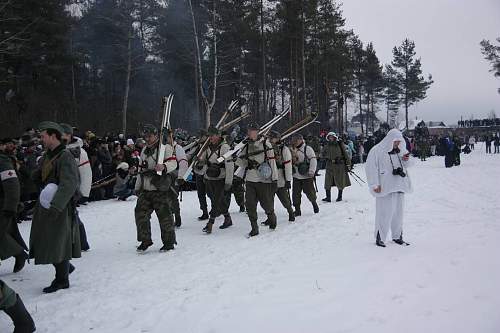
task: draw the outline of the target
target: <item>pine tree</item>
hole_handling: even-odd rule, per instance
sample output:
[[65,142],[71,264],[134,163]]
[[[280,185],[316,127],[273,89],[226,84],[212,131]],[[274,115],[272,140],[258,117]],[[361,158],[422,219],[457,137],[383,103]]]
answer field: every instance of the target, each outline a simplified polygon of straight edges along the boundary
[[[493,45],[490,41],[486,40],[481,41],[480,46],[481,44],[481,50],[486,60],[487,60],[491,63],[492,69],[489,71],[493,72],[495,77],[500,77],[500,37],[497,39],[498,45]],[[500,87],[497,92],[500,93]]]
[[397,71],[396,80],[398,88],[401,92],[400,97],[400,101],[405,109],[405,118],[406,128],[408,128],[408,124],[409,118],[408,113],[409,107],[421,100],[425,99],[427,91],[433,82],[432,77],[430,73],[427,80],[422,76],[421,62],[420,58],[416,59],[415,43],[409,39],[405,39],[399,47],[394,47],[393,52],[393,59],[391,64],[395,71]]

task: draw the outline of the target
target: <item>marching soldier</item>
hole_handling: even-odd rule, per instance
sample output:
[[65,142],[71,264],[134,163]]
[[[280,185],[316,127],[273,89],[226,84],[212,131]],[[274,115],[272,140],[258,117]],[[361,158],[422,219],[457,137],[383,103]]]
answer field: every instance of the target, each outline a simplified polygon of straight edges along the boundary
[[31,226],[30,241],[30,258],[35,258],[35,265],[44,264],[53,264],[56,272],[55,277],[50,286],[43,289],[46,294],[69,288],[69,275],[75,268],[68,262],[73,258],[81,258],[81,250],[79,228],[74,214],[76,203],[75,195],[78,191],[79,181],[78,169],[74,158],[70,151],[66,149],[62,141],[63,128],[57,123],[46,121],[39,124],[41,140],[46,151],[39,162],[40,168],[34,173],[34,179],[42,190],[35,209]]
[[0,310],[4,311],[11,319],[15,327],[14,332],[17,333],[30,333],[36,330],[34,322],[31,316],[27,310],[20,296],[13,290],[8,286],[0,279]]
[[336,200],[338,202],[342,201],[343,189],[351,185],[348,173],[350,169],[350,160],[347,156],[347,150],[345,145],[339,139],[336,133],[332,132],[327,134],[326,138],[328,142],[323,151],[323,157],[326,161],[326,170],[324,186],[325,186],[326,197],[322,201],[327,202],[331,202],[331,187],[334,186],[338,188],[338,196]]
[[137,240],[142,243],[137,248],[137,252],[144,252],[153,244],[151,236],[151,226],[150,221],[153,211],[156,213],[160,226],[163,245],[159,251],[162,252],[173,250],[176,243],[176,238],[172,210],[171,206],[173,198],[178,194],[174,192],[173,185],[175,178],[173,174],[177,167],[177,163],[173,147],[167,143],[165,150],[165,156],[163,161],[157,161],[159,142],[158,130],[153,125],[145,125],[143,129],[143,136],[146,142],[146,146],[143,149],[140,156],[140,170],[135,188],[138,198],[135,210],[135,216],[137,231]]
[[210,142],[199,161],[206,166],[206,171],[204,176],[206,189],[211,202],[211,208],[209,216],[209,221],[203,229],[205,233],[210,234],[216,218],[222,215],[224,216],[224,223],[218,228],[225,229],[232,226],[232,220],[228,210],[230,205],[231,193],[234,171],[234,162],[227,160],[221,163],[216,160],[230,150],[229,145],[222,139],[221,134],[218,129],[211,126],[208,130],[208,134]]
[[17,218],[20,196],[20,186],[16,171],[10,156],[6,155],[4,152],[0,152],[0,178],[1,182],[0,189],[0,203],[1,207],[0,220],[0,260],[5,260],[11,257],[15,257],[15,263],[13,272],[16,273],[22,270],[28,257],[27,252],[27,247],[18,229],[17,222]]
[[302,135],[297,134],[292,138],[293,148],[292,152],[294,169],[293,178],[293,189],[292,194],[293,204],[295,208],[295,216],[301,216],[301,200],[302,192],[304,192],[311,203],[313,207],[314,213],[319,213],[319,208],[316,201],[317,199],[315,185],[315,176],[317,164],[317,161],[314,149],[305,143]]
[[289,215],[289,221],[291,222],[295,221],[295,217],[289,191],[291,188],[293,170],[292,165],[292,157],[290,149],[285,144],[280,142],[281,136],[279,132],[275,131],[270,131],[270,141],[273,147],[274,151],[278,174],[278,178],[276,195],[282,204],[287,210]]
[[258,133],[259,127],[253,123],[248,126],[248,142],[241,151],[236,162],[237,166],[242,168],[246,187],[246,209],[252,228],[249,234],[249,238],[259,234],[259,227],[257,221],[258,217],[257,212],[257,203],[259,203],[264,210],[267,216],[266,224],[272,230],[276,229],[277,223],[276,216],[274,210],[274,196],[277,187],[278,175],[273,147],[269,141],[258,137]]
[[[198,162],[193,168],[193,176],[195,181],[198,199],[200,208],[202,211],[202,215],[197,219],[201,221],[209,219],[208,210],[206,189],[204,180],[204,176],[207,168],[203,162],[201,163]],[[205,142],[207,138],[207,134],[205,130],[201,130],[200,133],[198,148]],[[196,149],[192,156],[196,155],[197,151]]]
[[175,221],[175,227],[180,228],[182,223],[181,219],[179,198],[178,194],[181,188],[185,181],[183,177],[189,166],[187,158],[186,153],[182,146],[177,143],[171,134],[168,138],[168,143],[173,146],[176,159],[177,163],[177,170],[172,174],[177,176],[176,181],[174,184],[177,195],[174,196],[172,202],[172,210],[174,215]]

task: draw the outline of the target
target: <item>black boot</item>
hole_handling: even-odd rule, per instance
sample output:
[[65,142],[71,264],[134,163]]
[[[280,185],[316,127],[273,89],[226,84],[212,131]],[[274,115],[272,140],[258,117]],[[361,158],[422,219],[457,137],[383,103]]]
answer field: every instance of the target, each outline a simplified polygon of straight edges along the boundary
[[69,268],[68,270],[69,274],[72,274],[76,268],[75,267],[75,266],[70,263],[69,264]]
[[242,213],[245,212],[245,206],[244,205],[240,205],[239,207],[240,209],[238,210]]
[[167,238],[164,243],[164,244],[160,250],[160,252],[165,252],[176,249],[174,245],[177,245],[175,231],[171,231],[167,233]]
[[207,211],[203,211],[203,213],[199,218],[198,216],[198,220],[202,221],[204,220],[208,220],[209,218],[208,212]]
[[313,207],[313,210],[315,214],[319,213],[319,207],[317,203],[315,202],[312,203]]
[[331,189],[327,189],[329,190],[325,190],[326,196],[326,197],[322,199],[322,201],[327,202],[331,202]]
[[212,218],[210,218],[208,222],[204,228],[201,230],[207,234],[211,234],[212,232],[212,228],[214,223],[214,219]]
[[295,211],[294,213],[295,217],[301,216],[301,211],[300,207],[295,206],[297,207],[295,207]]
[[269,223],[269,229],[271,230],[275,230],[277,226],[277,219],[275,215],[276,214],[272,214],[270,215],[269,215],[267,220]]
[[25,264],[29,257],[27,253],[24,251],[21,252],[21,253],[15,256],[15,263],[13,271],[14,273],[18,273],[19,272],[24,268]]
[[251,226],[252,228],[249,234],[248,233],[248,238],[256,236],[259,234],[259,228],[257,222],[258,221],[251,221]]
[[137,247],[137,251],[140,252],[145,252],[149,247],[153,245],[153,243],[150,239],[149,241],[142,241],[140,245]]
[[224,218],[224,223],[218,228],[221,229],[225,229],[230,227],[231,225],[232,227],[232,220],[230,215],[225,215]]
[[57,291],[61,289],[68,289],[69,287],[69,261],[66,260],[58,264],[54,264],[54,265],[56,272],[56,277],[54,281],[52,281],[51,285],[43,289],[44,294],[45,293],[52,293]]
[[181,221],[181,217],[180,214],[175,214],[175,227],[180,228],[182,223]]
[[338,202],[342,201],[343,190],[339,189],[338,192],[338,196],[336,200],[336,202]]
[[292,210],[288,212],[289,216],[289,222],[294,222],[295,220],[295,215],[293,211],[294,210]]
[[410,244],[404,241],[402,236],[402,232],[400,236],[398,239],[393,239],[393,243],[394,242],[399,245],[405,246],[409,246]]
[[382,247],[386,247],[385,243],[381,240],[380,235],[379,231],[378,233],[377,231],[376,244],[377,246]]
[[36,330],[34,322],[31,316],[27,310],[19,295],[16,295],[16,303],[12,306],[4,310],[7,315],[11,318],[14,325],[14,333],[30,333]]

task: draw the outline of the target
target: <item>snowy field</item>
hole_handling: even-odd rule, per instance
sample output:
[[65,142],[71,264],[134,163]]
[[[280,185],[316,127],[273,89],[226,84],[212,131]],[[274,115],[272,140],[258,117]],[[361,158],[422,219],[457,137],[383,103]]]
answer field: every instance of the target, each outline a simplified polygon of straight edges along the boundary
[[[36,323],[39,332],[180,332],[234,333],[239,332],[306,333],[311,332],[500,332],[500,155],[489,156],[477,151],[469,155],[463,156],[461,167],[445,169],[443,158],[437,157],[424,162],[417,161],[411,172],[415,193],[407,197],[405,235],[411,246],[403,248],[389,241],[387,249],[375,247],[373,238],[374,200],[365,188],[355,183],[345,191],[343,203],[320,204],[320,212],[317,216],[304,196],[302,215],[293,225],[287,222],[287,213],[276,200],[278,227],[275,232],[261,227],[261,235],[253,239],[244,238],[250,229],[246,214],[238,212],[234,202],[231,208],[234,226],[224,231],[215,228],[212,235],[204,235],[201,230],[205,223],[195,219],[200,213],[195,192],[185,193],[182,204],[183,226],[177,233],[179,245],[174,252],[158,253],[161,243],[157,221],[153,221],[154,246],[145,254],[136,254],[135,227],[133,214],[135,199],[126,202],[110,201],[93,203],[81,209],[81,216],[86,226],[92,250],[73,262],[78,269],[71,275],[71,289],[49,295],[41,293],[53,278],[53,267],[28,265],[20,274],[12,274],[13,259],[0,265],[0,277],[21,294]],[[10,332],[12,328],[7,316],[0,314],[0,332]],[[19,226],[28,241],[30,223]],[[321,176],[318,180],[320,200],[324,195]],[[357,166],[356,171],[364,178],[364,168]]]

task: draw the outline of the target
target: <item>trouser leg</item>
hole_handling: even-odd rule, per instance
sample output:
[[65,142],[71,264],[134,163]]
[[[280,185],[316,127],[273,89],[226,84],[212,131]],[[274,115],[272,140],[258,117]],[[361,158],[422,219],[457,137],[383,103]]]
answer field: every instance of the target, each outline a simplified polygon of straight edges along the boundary
[[168,192],[155,192],[153,196],[153,204],[154,210],[158,218],[161,233],[161,237],[163,244],[167,245],[171,245],[173,239],[175,241],[175,232],[173,214],[171,208],[171,202],[174,200]]
[[314,184],[314,179],[312,178],[307,178],[309,179],[304,179],[302,182],[302,186],[303,190],[306,195],[306,196],[311,203],[315,203],[317,199],[316,190]]
[[375,239],[378,232],[382,241],[386,241],[389,229],[390,228],[393,214],[393,194],[388,194],[387,196],[381,197],[376,197],[376,206],[375,229]]
[[247,214],[249,218],[252,228],[253,229],[258,229],[257,218],[258,220],[257,211],[257,207],[258,199],[257,188],[256,183],[252,183],[248,182],[246,184],[246,200],[245,202]]
[[281,188],[278,188],[277,192],[276,193],[277,196],[284,208],[288,210],[286,211],[290,214],[293,214],[292,204],[291,202],[289,190],[284,187]]
[[302,188],[302,180],[297,178],[293,178],[292,197],[293,202],[293,206],[300,209],[301,204]]
[[391,221],[391,233],[393,239],[397,239],[401,236],[402,232],[403,219],[404,201],[404,193],[394,193],[394,199],[393,205],[394,209],[393,214]]
[[259,183],[258,186],[259,189],[258,194],[260,204],[267,216],[268,221],[271,225],[276,223],[276,216],[274,210],[274,184],[266,183]]
[[140,194],[136,204],[135,211],[135,218],[137,233],[137,240],[141,242],[146,241],[151,241],[151,224],[150,222],[151,216],[154,210],[152,201],[152,197],[150,192],[144,192]]
[[206,196],[206,190],[203,178],[205,178],[201,175],[196,174],[195,178],[196,184],[197,194],[199,202],[200,208],[203,212],[207,212],[208,210]]

